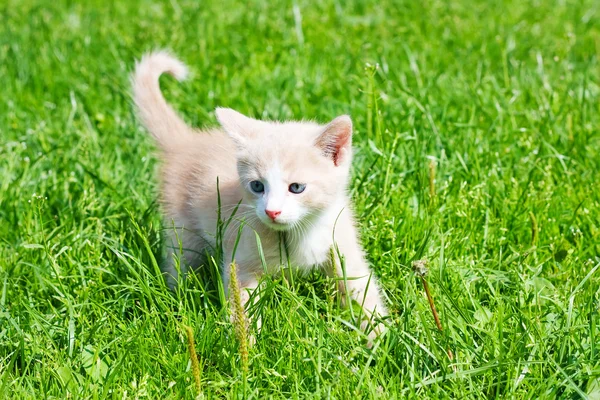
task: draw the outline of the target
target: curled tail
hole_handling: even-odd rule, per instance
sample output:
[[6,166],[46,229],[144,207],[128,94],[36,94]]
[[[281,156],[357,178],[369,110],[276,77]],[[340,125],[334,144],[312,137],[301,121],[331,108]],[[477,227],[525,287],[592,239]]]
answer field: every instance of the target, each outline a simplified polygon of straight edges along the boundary
[[188,71],[184,64],[165,51],[159,51],[145,54],[140,61],[136,63],[135,71],[132,77],[133,95],[139,118],[144,126],[153,136],[164,151],[172,148],[189,134],[190,129],[177,113],[168,105],[161,92],[159,84],[159,77],[164,73],[168,73],[180,81],[186,78]]

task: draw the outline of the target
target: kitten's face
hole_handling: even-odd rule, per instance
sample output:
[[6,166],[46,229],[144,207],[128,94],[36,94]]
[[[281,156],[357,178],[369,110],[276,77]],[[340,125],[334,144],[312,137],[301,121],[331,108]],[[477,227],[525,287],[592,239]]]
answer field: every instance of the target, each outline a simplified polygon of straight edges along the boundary
[[351,138],[352,128],[350,119],[345,116],[337,118],[325,127],[312,123],[274,123],[254,120],[228,109],[217,109],[217,115],[223,127],[236,143],[238,149],[237,160],[241,185],[247,193],[246,197],[253,206],[256,217],[269,228],[281,231],[305,228],[328,207],[343,197],[345,191],[351,158]]

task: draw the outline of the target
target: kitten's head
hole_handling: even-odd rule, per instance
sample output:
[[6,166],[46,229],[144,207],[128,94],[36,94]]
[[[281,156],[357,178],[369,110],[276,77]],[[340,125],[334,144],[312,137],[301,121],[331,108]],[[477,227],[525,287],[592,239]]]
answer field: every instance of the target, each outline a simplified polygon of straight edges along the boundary
[[339,116],[325,126],[310,122],[269,122],[252,119],[230,109],[218,108],[216,112],[219,121],[223,128],[236,144],[237,150],[237,165],[241,184],[255,209],[256,215],[262,223],[274,230],[287,230],[307,225],[332,205],[344,198],[352,156],[352,122],[348,116]]

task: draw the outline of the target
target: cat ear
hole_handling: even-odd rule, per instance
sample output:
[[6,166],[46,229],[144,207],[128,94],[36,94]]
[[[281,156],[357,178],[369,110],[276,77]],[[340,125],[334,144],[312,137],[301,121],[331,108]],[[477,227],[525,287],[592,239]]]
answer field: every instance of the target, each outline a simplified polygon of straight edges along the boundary
[[328,124],[327,124],[322,132],[316,140],[315,145],[322,150],[323,154],[324,155],[332,160],[335,166],[338,166],[350,159],[352,140],[352,121],[348,115],[342,115],[334,119]]
[[240,144],[246,141],[246,139],[253,138],[260,129],[261,121],[250,118],[230,108],[222,108],[218,107],[215,111],[217,119],[220,124],[227,134],[238,144]]

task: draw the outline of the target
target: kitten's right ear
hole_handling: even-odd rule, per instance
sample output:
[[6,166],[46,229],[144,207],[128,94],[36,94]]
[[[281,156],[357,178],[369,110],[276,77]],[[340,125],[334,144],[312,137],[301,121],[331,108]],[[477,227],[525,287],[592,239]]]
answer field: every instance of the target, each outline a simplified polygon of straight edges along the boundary
[[261,121],[250,118],[232,109],[218,107],[215,111],[217,119],[220,124],[227,134],[238,144],[243,144],[248,139],[254,138],[260,129]]

